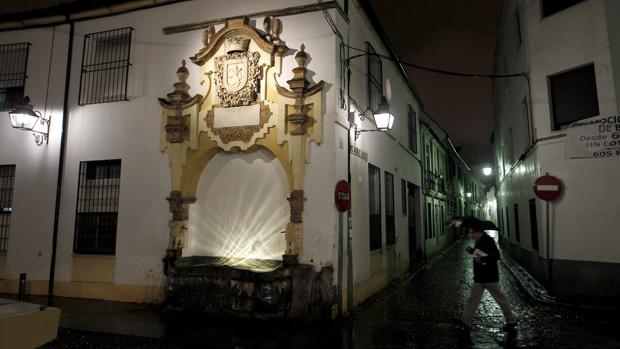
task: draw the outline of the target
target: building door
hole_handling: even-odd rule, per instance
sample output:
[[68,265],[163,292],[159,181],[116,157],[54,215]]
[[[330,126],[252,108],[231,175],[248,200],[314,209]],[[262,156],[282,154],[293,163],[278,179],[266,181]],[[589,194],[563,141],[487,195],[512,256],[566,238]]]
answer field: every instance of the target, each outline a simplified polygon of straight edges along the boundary
[[422,255],[420,247],[420,242],[423,241],[418,235],[422,230],[418,228],[418,221],[417,216],[420,211],[418,206],[419,194],[419,188],[411,183],[407,182],[407,214],[408,220],[409,254],[410,265],[417,260],[421,259]]

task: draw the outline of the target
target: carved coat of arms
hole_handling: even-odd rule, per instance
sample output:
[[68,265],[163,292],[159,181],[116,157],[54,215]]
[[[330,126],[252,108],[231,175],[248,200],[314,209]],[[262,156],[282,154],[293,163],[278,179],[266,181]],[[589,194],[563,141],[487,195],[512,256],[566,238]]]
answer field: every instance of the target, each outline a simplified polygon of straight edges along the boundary
[[226,39],[225,46],[228,53],[215,58],[215,80],[217,88],[217,95],[220,101],[222,107],[231,107],[248,105],[252,104],[257,100],[259,81],[261,70],[259,64],[260,54],[257,52],[249,52],[248,49],[250,39],[236,36],[231,36]]

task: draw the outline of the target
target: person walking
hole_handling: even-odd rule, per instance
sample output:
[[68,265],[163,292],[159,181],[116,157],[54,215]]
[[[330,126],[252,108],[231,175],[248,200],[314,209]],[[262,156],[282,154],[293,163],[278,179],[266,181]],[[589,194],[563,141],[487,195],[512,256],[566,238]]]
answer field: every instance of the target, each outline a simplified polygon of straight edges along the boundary
[[517,320],[511,309],[508,299],[501,289],[499,282],[499,276],[497,263],[500,258],[499,251],[493,238],[484,232],[481,227],[469,227],[469,237],[475,241],[475,246],[465,248],[468,253],[472,254],[473,258],[474,283],[472,287],[470,296],[465,306],[462,318],[465,329],[469,330],[475,313],[481,300],[483,292],[486,289],[497,303],[501,309],[505,319],[506,324],[503,329],[508,332],[516,330]]

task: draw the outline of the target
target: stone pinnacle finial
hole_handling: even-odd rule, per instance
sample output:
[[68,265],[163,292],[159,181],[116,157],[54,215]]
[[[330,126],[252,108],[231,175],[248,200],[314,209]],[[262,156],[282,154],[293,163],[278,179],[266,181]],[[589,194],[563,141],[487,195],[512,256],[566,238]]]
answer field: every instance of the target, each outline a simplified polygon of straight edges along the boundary
[[302,43],[300,47],[300,49],[295,56],[295,59],[299,67],[305,67],[308,57],[307,53],[305,51],[305,45]]
[[187,68],[186,67],[186,62],[184,58],[182,61],[182,66],[178,68],[177,72],[176,73],[178,77],[180,82],[186,82],[187,79],[189,75],[189,72]]

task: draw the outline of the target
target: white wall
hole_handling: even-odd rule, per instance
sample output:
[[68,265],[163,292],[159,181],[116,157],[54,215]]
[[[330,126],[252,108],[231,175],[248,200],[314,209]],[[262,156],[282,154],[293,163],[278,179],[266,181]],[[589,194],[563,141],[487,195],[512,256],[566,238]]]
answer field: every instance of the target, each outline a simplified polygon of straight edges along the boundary
[[[351,137],[351,144],[368,153],[368,161],[351,154],[352,197],[354,280],[357,285],[377,277],[389,281],[389,274],[397,268],[401,270],[408,261],[408,227],[407,214],[402,214],[401,199],[401,178],[421,187],[421,173],[418,155],[411,152],[408,148],[408,104],[420,115],[420,105],[393,63],[386,59],[382,59],[384,92],[395,118],[393,129],[387,133],[379,132],[370,132],[362,133],[357,140]],[[368,201],[368,163],[381,168],[381,185],[383,218],[382,223],[382,249],[370,252]],[[364,16],[362,16],[356,2],[351,2],[349,9],[349,24],[339,19],[338,26],[348,44],[354,47],[365,50],[367,40],[379,54],[388,54]],[[350,110],[356,110],[355,122],[360,129],[370,130],[376,128],[368,118],[361,122],[359,115],[367,109],[368,100],[367,93],[366,56],[351,60],[351,96],[358,105]],[[394,203],[396,234],[396,244],[392,247],[386,246],[385,207],[385,170],[394,175]],[[339,179],[346,179],[347,143],[347,111],[339,108],[336,130],[338,141],[336,149],[336,161],[339,165],[337,175]],[[350,50],[350,56],[357,55],[360,51]]]
[[[560,137],[539,142],[532,153],[506,177],[500,176],[500,186],[498,192],[498,210],[509,206],[512,234],[510,238],[515,243],[513,204],[519,203],[521,247],[532,250],[528,206],[528,200],[534,197],[532,186],[537,177],[548,172],[562,180],[564,195],[550,206],[552,258],[619,263],[620,259],[616,246],[620,243],[620,238],[615,232],[619,217],[616,209],[620,201],[620,191],[615,184],[620,168],[620,162],[616,159],[567,159],[566,154],[566,140],[564,131],[553,131],[550,111],[547,76],[591,63],[595,65],[600,115],[617,115],[618,102],[613,69],[620,57],[611,54],[605,0],[588,0],[542,19],[538,1],[532,0],[506,1],[498,44],[496,69],[498,73],[529,71],[531,81],[533,122],[537,138]],[[495,84],[497,121],[495,153],[497,163],[505,161],[509,141],[507,129],[513,127],[515,158],[522,154],[527,143],[524,120],[520,106],[521,101],[527,94],[527,86],[523,81],[516,79]],[[525,44],[512,62],[515,35],[508,29],[513,27],[511,11],[518,5],[520,7]],[[545,255],[544,214],[544,203],[537,199],[537,210],[541,255]],[[503,66],[507,56],[507,69]]]
[[[170,217],[166,200],[170,190],[170,181],[167,155],[159,152],[160,107],[156,99],[170,92],[176,79],[175,72],[181,61],[196,53],[202,47],[201,30],[170,35],[163,35],[162,27],[312,3],[311,1],[187,1],[186,2],[76,23],[69,105],[70,109],[66,162],[62,196],[56,280],[70,282],[78,168],[81,160],[122,159],[122,166],[117,237],[115,284],[160,285],[164,282],[162,261],[169,239],[167,223]],[[0,115],[6,122],[0,123],[0,164],[17,164],[13,220],[7,260],[7,279],[16,279],[19,272],[27,272],[30,280],[47,280],[49,264],[64,84],[68,25],[57,27],[54,43],[50,89],[46,88],[53,28],[0,32],[0,44],[26,41],[31,43],[26,90],[37,110],[43,111],[46,91],[49,91],[47,114],[52,114],[52,127],[49,146],[36,147],[29,134],[12,130],[5,112]],[[127,26],[134,27],[128,93],[129,101],[81,106],[77,105],[84,34]],[[307,171],[305,220],[306,224],[305,252],[301,261],[313,261],[316,266],[333,262],[333,233],[335,229],[335,214],[328,214],[333,193],[331,184],[325,186],[324,177],[333,178],[333,152],[330,147],[333,142],[333,132],[326,132],[324,144],[310,147],[311,161]],[[326,26],[321,12],[284,17],[282,38],[294,50],[304,43],[311,58],[308,68],[313,72],[314,81],[325,80],[328,84],[325,112],[329,115],[334,113],[335,90],[330,85],[334,80],[334,47],[332,34]],[[293,50],[284,60],[281,84],[292,77],[291,68],[295,66]],[[197,68],[189,62],[191,93],[201,93]],[[261,26],[262,18],[255,20]]]

